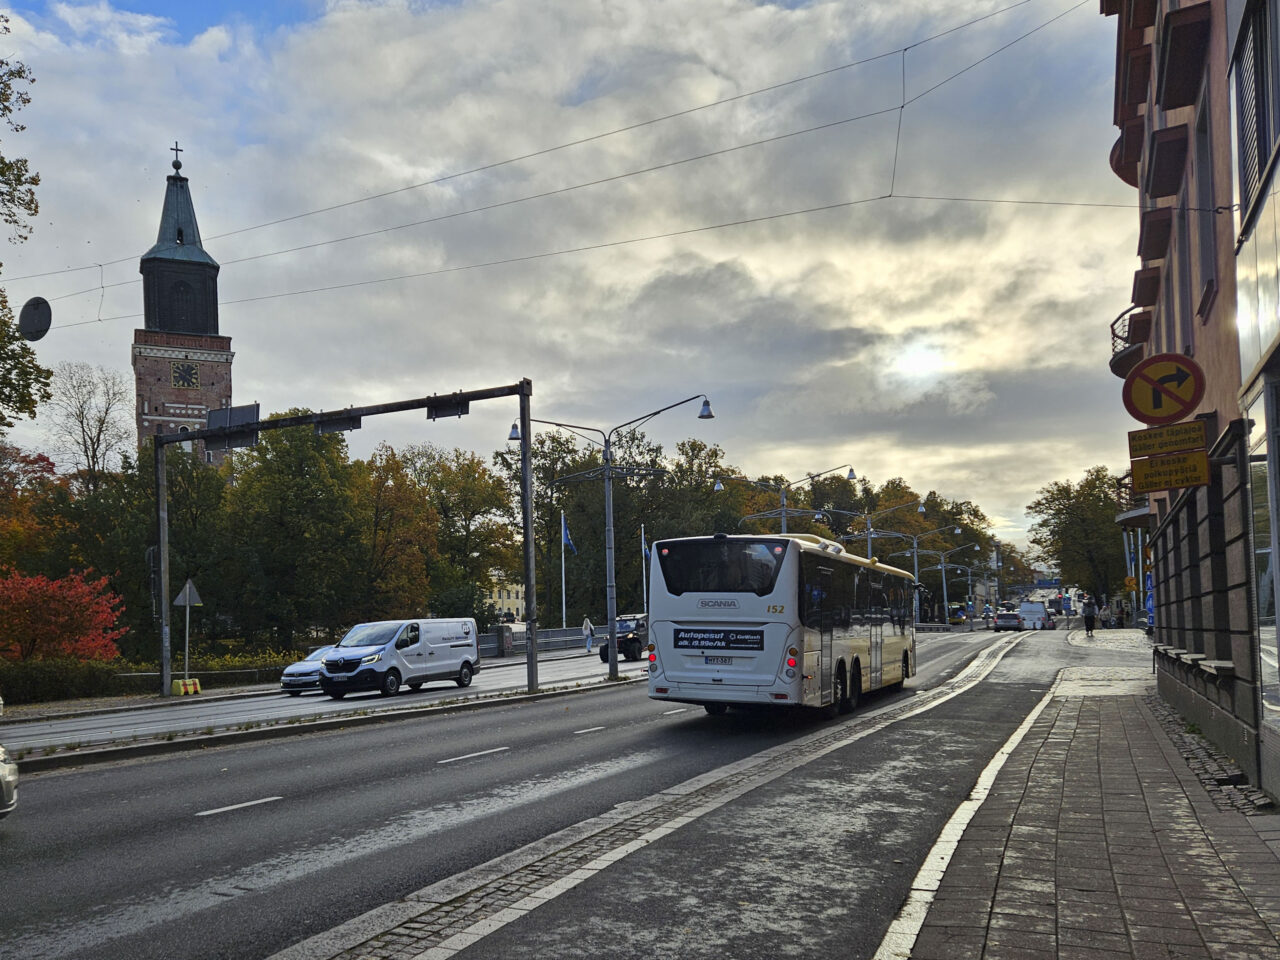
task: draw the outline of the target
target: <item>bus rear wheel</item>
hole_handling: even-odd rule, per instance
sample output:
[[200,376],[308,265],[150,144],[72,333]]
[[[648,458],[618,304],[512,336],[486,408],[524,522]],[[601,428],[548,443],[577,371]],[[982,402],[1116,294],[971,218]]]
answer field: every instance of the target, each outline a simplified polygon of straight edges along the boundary
[[837,714],[848,714],[853,708],[853,704],[851,703],[843,665],[837,668],[833,692]]
[[862,688],[860,665],[855,664],[851,673],[848,696],[849,708],[849,712],[856,710],[860,704]]
[[707,714],[713,716],[720,716],[725,714],[728,708],[726,703],[707,703],[703,705]]

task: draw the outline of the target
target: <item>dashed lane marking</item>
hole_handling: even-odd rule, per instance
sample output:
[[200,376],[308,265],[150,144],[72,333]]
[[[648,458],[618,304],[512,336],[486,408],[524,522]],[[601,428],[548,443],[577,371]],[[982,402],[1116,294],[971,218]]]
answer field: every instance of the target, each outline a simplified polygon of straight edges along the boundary
[[437,761],[437,764],[445,764],[510,750],[510,748],[504,746],[460,756]]
[[580,730],[574,731],[575,735],[590,733],[600,731],[607,728],[604,726],[594,726],[596,727],[587,728]]
[[273,796],[255,800],[218,808],[198,812],[194,815],[200,817],[219,814],[284,799],[280,796]]

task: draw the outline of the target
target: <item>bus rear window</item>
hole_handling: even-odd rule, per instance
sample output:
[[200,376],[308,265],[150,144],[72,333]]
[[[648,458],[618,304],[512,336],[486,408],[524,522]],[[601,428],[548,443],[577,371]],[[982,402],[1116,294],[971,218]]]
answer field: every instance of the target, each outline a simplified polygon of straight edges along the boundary
[[787,548],[787,542],[774,540],[697,539],[669,541],[659,544],[659,561],[668,593],[678,596],[687,592],[704,593],[752,593],[758,596],[765,596],[772,592]]

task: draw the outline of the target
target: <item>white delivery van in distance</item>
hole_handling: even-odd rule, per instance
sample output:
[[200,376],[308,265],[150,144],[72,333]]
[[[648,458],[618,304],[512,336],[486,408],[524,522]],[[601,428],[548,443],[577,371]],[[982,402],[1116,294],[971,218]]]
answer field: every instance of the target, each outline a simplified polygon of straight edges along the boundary
[[451,680],[461,687],[467,687],[479,666],[477,627],[473,618],[396,620],[356,624],[321,660],[320,686],[331,698],[340,699],[349,692],[375,690],[386,696],[395,695],[403,684],[415,691],[430,680]]
[[1019,613],[1022,618],[1025,629],[1043,630],[1047,628],[1049,618],[1046,606],[1043,602],[1035,601],[1025,601],[1020,604]]

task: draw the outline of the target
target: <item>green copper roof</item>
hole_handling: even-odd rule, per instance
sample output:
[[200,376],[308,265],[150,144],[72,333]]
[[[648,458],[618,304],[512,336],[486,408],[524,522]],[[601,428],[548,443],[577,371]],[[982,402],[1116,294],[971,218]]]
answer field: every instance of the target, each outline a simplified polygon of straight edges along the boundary
[[205,264],[217,267],[217,263],[201,246],[199,231],[188,185],[188,179],[180,175],[181,162],[175,159],[172,164],[175,173],[167,177],[167,186],[157,241],[143,256],[141,260],[157,259],[174,260]]

